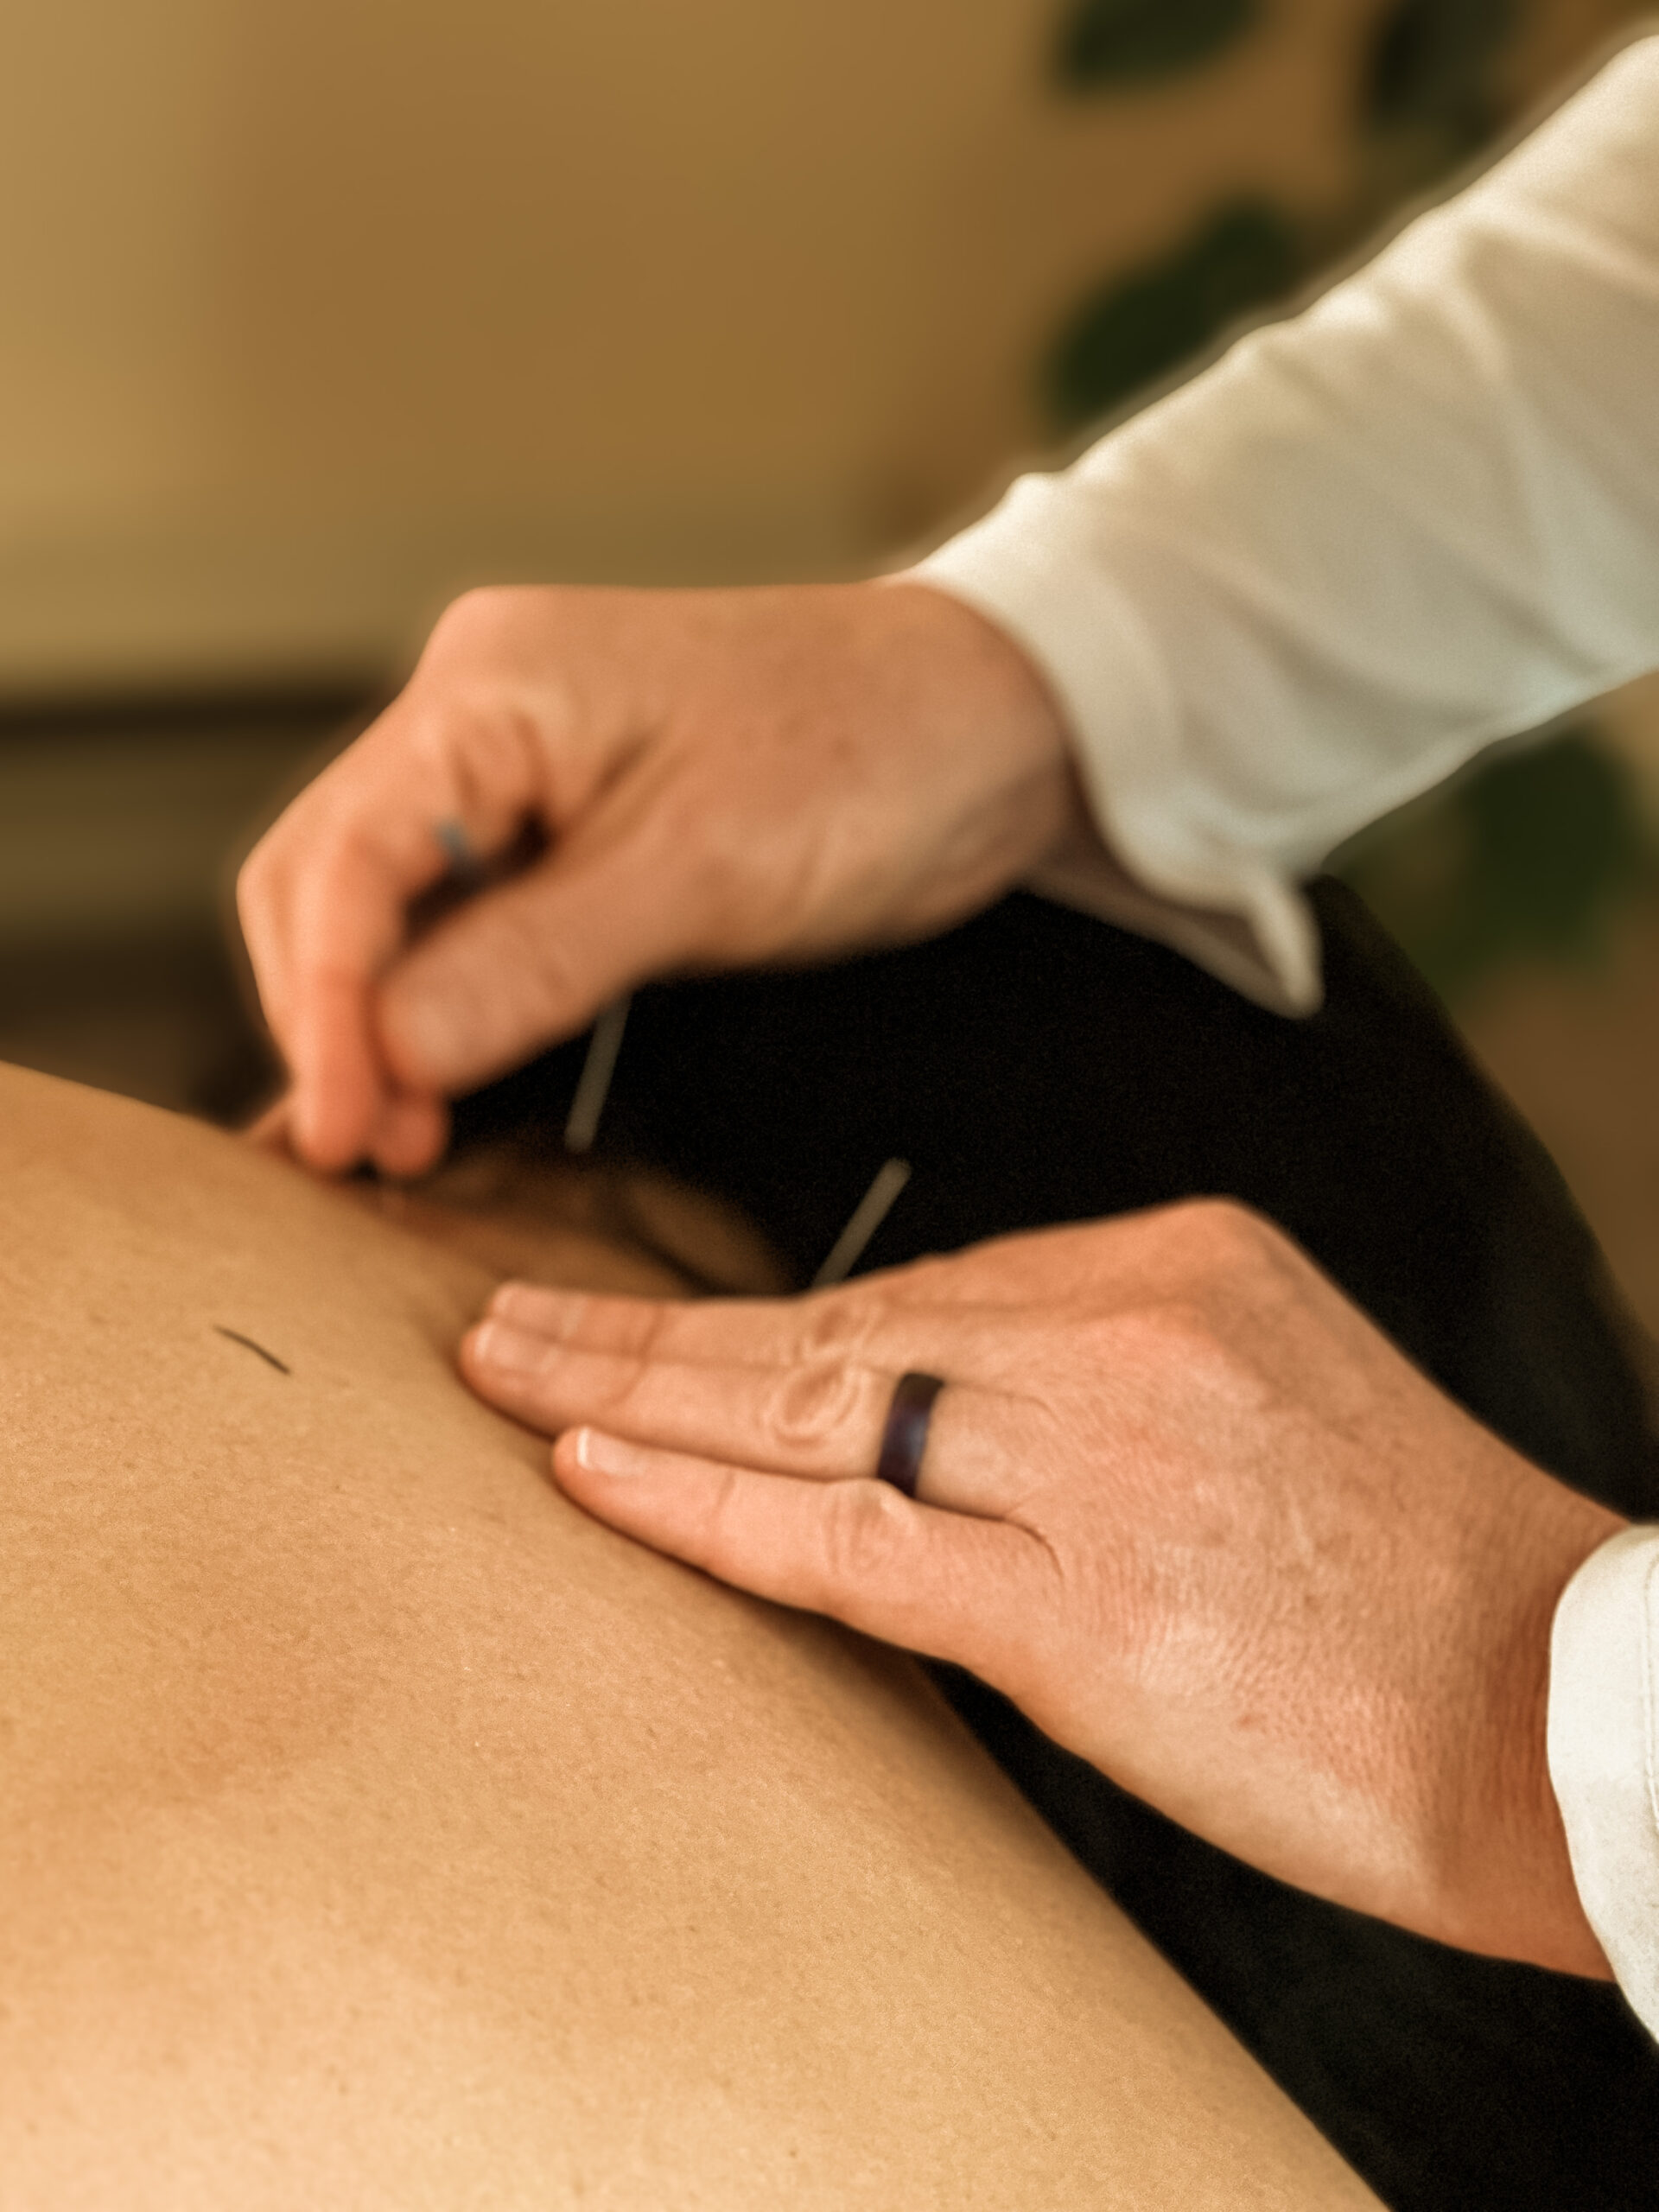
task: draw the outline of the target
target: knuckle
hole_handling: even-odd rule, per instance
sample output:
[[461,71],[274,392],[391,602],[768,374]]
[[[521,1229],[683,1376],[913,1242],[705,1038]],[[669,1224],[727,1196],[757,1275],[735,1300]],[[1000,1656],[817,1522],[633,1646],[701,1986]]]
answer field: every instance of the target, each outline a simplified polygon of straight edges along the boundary
[[1227,1278],[1257,1271],[1275,1263],[1283,1248],[1282,1236],[1266,1218],[1242,1202],[1230,1198],[1208,1198],[1186,1201],[1173,1211],[1195,1261],[1204,1273]]
[[647,1298],[618,1310],[625,1327],[628,1351],[645,1367],[671,1355],[671,1328],[675,1317],[669,1305]]
[[792,1368],[783,1375],[773,1388],[766,1414],[766,1428],[778,1444],[791,1452],[823,1451],[846,1431],[858,1401],[857,1385],[851,1371],[841,1362],[820,1359]]
[[520,673],[568,642],[580,626],[578,604],[594,594],[556,586],[498,585],[474,588],[451,602],[435,623],[421,662],[424,669],[442,668],[445,684],[453,681],[454,671],[488,667]]
[[832,1485],[827,1493],[821,1526],[819,1569],[826,1592],[833,1592],[884,1581],[892,1567],[900,1543],[899,1510],[902,1503],[892,1491],[871,1483],[849,1482]]
[[[646,1405],[652,1363],[640,1354],[600,1355],[581,1363],[581,1374],[596,1407],[607,1415],[625,1419]],[[548,1392],[567,1389],[570,1381],[569,1356],[557,1345],[548,1348],[537,1371]]]
[[510,690],[489,669],[474,666],[448,677],[443,686],[413,703],[395,735],[398,781],[411,778],[434,798],[458,808],[471,828],[492,842],[508,828],[512,814],[531,799],[536,785],[534,729]]
[[1206,1298],[1172,1294],[1121,1319],[1114,1350],[1115,1371],[1135,1376],[1164,1402],[1241,1405],[1258,1401],[1264,1380],[1247,1332],[1242,1337],[1234,1325],[1233,1307]]
[[741,1573],[740,1562],[746,1560],[753,1550],[748,1517],[735,1473],[722,1470],[710,1478],[703,1507],[701,1539],[696,1555],[715,1573]]
[[857,1359],[868,1344],[877,1320],[877,1304],[866,1294],[853,1295],[844,1293],[823,1296],[809,1306],[798,1340],[798,1357],[803,1363]]
[[274,888],[268,862],[256,869],[251,856],[238,871],[234,889],[235,912],[248,952],[257,971],[270,960],[274,950]]
[[506,586],[477,586],[461,594],[445,607],[434,627],[430,646],[440,651],[459,645],[473,645],[480,639],[494,637],[512,621],[523,588]]
[[1147,1343],[1173,1363],[1198,1362],[1208,1358],[1218,1342],[1214,1318],[1207,1303],[1199,1299],[1174,1295],[1151,1305],[1140,1315],[1141,1332]]
[[245,857],[237,871],[235,890],[238,911],[245,917],[250,909],[263,905],[270,887],[273,864],[271,847],[273,832],[267,832]]
[[1193,1375],[1204,1370],[1216,1356],[1220,1346],[1213,1317],[1204,1300],[1173,1293],[1135,1304],[1125,1311],[1084,1315],[1077,1324],[1083,1356],[1093,1371],[1108,1376]]

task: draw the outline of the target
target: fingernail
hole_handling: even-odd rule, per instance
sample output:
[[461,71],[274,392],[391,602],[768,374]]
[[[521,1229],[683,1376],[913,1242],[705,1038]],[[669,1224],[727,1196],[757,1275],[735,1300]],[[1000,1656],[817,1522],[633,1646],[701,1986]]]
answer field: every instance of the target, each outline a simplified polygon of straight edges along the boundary
[[504,1373],[524,1373],[536,1370],[546,1362],[553,1348],[547,1339],[493,1319],[480,1323],[473,1334],[472,1349],[475,1361]]
[[607,1434],[585,1427],[579,1433],[575,1448],[577,1463],[587,1471],[613,1477],[631,1477],[652,1472],[656,1463],[655,1454]]

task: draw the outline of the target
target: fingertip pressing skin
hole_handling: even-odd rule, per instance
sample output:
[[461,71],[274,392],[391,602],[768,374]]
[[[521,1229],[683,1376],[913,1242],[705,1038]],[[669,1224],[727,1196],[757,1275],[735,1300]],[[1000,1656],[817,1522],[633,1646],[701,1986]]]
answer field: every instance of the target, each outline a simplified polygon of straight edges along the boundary
[[307,1081],[295,1091],[289,1124],[292,1146],[302,1163],[321,1175],[347,1172],[364,1156],[370,1112],[353,1107],[339,1094]]
[[301,998],[286,1049],[294,1077],[289,1127],[295,1148],[305,1163],[321,1173],[346,1172],[366,1154],[387,1103],[389,1086],[366,1032],[366,987],[341,977],[316,977]]
[[292,1130],[293,1100],[291,1093],[285,1092],[256,1117],[242,1132],[245,1139],[257,1148],[283,1158],[294,1159],[295,1155]]

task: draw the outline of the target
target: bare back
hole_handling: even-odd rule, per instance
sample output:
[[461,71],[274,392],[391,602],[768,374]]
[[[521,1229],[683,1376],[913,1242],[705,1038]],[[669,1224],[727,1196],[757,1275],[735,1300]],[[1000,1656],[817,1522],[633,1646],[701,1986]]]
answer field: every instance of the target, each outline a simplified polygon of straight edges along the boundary
[[817,1622],[765,1609],[586,1521],[544,1478],[544,1448],[468,1398],[448,1354],[490,1278],[226,1138],[121,1101],[0,1070],[0,2177],[16,2212],[516,2208],[965,2208],[1339,2207],[1373,2200],[1068,1858],[906,1663]]

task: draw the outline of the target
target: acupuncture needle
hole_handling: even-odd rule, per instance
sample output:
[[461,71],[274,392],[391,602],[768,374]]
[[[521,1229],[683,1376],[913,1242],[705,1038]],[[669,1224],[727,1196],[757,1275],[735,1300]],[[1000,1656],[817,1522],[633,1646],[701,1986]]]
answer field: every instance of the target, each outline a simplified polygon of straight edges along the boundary
[[825,1288],[842,1282],[856,1263],[912,1176],[910,1163],[893,1157],[881,1166],[811,1281],[811,1288]]

